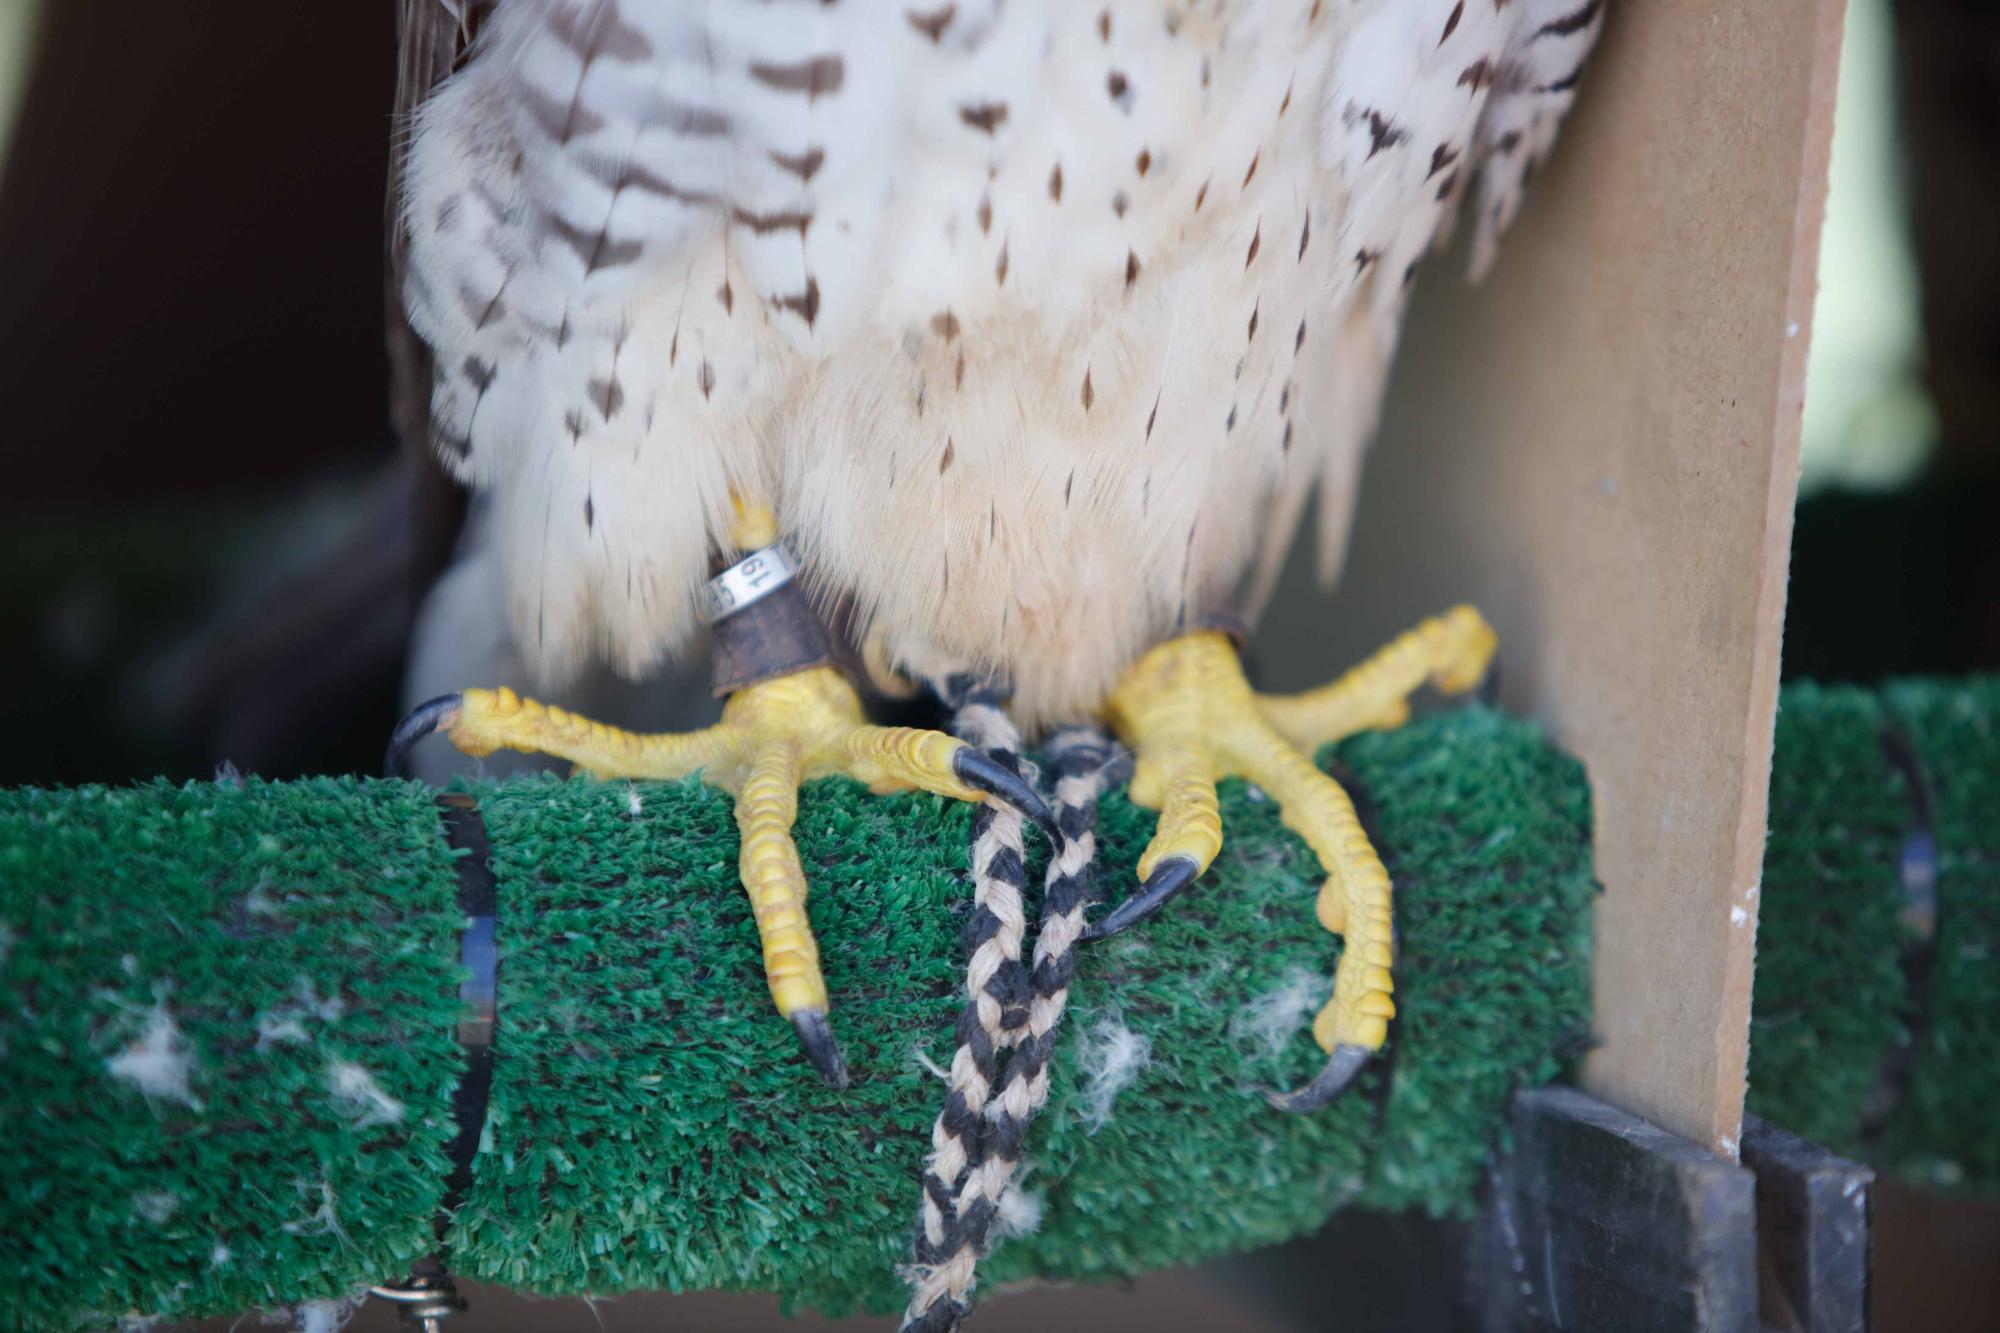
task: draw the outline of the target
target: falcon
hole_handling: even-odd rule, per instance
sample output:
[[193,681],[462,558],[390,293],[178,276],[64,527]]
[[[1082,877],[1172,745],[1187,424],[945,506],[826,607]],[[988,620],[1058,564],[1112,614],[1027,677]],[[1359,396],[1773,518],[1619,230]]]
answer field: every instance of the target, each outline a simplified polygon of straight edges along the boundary
[[1276,1105],[1302,1111],[1330,1101],[1384,1042],[1394,1013],[1392,887],[1343,790],[1309,758],[1327,740],[1401,722],[1418,687],[1472,688],[1494,652],[1493,631],[1469,608],[1427,622],[1327,688],[1284,698],[1254,692],[1238,660],[1311,495],[1317,494],[1323,578],[1336,575],[1389,362],[1418,262],[1469,211],[1473,268],[1484,268],[1571,101],[1603,0],[1216,0],[1086,4],[1047,0],[404,0],[406,123],[393,247],[407,320],[430,354],[428,432],[444,465],[487,505],[512,639],[532,685],[549,690],[596,661],[644,676],[714,623],[722,722],[690,735],[633,735],[499,689],[466,689],[423,706],[399,729],[392,751],[440,729],[464,752],[543,751],[600,777],[703,778],[736,794],[743,884],[755,910],[773,999],[830,1085],[844,1082],[791,829],[801,781],[832,774],[1049,815],[1013,760],[938,732],[870,726],[851,676],[928,685],[946,699],[1005,699],[1013,724],[1031,736],[1065,724],[1108,724],[1135,756],[1131,795],[1160,814],[1130,896],[1087,931],[1099,939],[1134,925],[1205,872],[1223,842],[1215,783],[1236,775],[1267,791],[1325,870],[1316,917],[1345,942],[1315,1033],[1327,1070]]

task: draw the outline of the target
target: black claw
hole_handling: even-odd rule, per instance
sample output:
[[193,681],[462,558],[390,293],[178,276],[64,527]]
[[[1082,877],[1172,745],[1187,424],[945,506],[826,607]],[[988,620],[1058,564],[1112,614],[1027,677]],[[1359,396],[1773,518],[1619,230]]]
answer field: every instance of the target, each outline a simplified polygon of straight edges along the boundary
[[1161,861],[1141,888],[1104,917],[1087,927],[1081,938],[1086,942],[1108,939],[1151,916],[1198,877],[1201,869],[1191,857],[1171,856]]
[[961,782],[995,796],[1041,826],[1054,843],[1060,837],[1054,817],[1045,801],[1022,776],[1011,771],[984,751],[974,746],[964,745],[953,758],[954,773]]
[[1475,687],[1474,694],[1478,702],[1488,707],[1498,707],[1502,682],[1502,665],[1497,651],[1489,662],[1488,666]]
[[1289,1092],[1267,1091],[1265,1096],[1270,1105],[1280,1111],[1297,1114],[1309,1113],[1322,1109],[1336,1100],[1350,1088],[1373,1055],[1372,1051],[1365,1047],[1343,1043],[1337,1046],[1319,1075],[1303,1087]]
[[837,1092],[846,1089],[850,1081],[849,1073],[830,1028],[827,1013],[816,1009],[805,1009],[792,1014],[791,1021],[808,1058],[829,1088]]
[[395,727],[386,749],[383,764],[384,775],[394,778],[407,776],[409,755],[416,742],[452,724],[462,706],[462,695],[457,692],[435,698],[416,707]]

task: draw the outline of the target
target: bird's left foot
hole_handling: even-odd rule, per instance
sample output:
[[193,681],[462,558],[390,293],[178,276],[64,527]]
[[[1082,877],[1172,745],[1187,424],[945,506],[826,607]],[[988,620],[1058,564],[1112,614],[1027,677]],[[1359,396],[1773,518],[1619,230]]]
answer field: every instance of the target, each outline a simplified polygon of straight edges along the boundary
[[1315,905],[1320,924],[1345,938],[1331,998],[1313,1021],[1314,1037],[1330,1057],[1324,1071],[1301,1090],[1269,1096],[1276,1108],[1297,1112],[1315,1110],[1340,1096],[1386,1039],[1388,1020],[1394,1016],[1391,882],[1342,787],[1310,760],[1317,747],[1360,731],[1399,726],[1409,717],[1408,697],[1427,681],[1445,693],[1461,693],[1479,684],[1494,654],[1496,635],[1476,610],[1463,606],[1420,625],[1329,686],[1297,696],[1260,696],[1246,683],[1234,644],[1222,633],[1201,631],[1154,647],[1127,671],[1111,698],[1110,721],[1137,758],[1130,794],[1136,803],[1160,811],[1159,825],[1138,866],[1142,888],[1094,925],[1091,938],[1107,938],[1147,918],[1207,869],[1224,842],[1215,783],[1236,776],[1258,785],[1280,804],[1284,824],[1307,841],[1327,875]]

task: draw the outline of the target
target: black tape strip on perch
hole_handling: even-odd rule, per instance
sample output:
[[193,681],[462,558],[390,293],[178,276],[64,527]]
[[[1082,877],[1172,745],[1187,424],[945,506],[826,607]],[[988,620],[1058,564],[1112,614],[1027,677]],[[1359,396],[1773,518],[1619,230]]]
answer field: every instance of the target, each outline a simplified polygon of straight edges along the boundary
[[474,798],[461,792],[441,796],[437,802],[447,841],[457,856],[457,901],[466,922],[460,936],[460,963],[468,973],[459,990],[465,1010],[457,1025],[458,1039],[465,1053],[465,1066],[450,1098],[456,1133],[449,1147],[451,1169],[433,1226],[440,1248],[415,1266],[404,1280],[371,1287],[370,1295],[400,1308],[407,1322],[428,1331],[467,1306],[450,1275],[448,1235],[452,1216],[471,1188],[476,1153],[485,1126],[492,1085],[498,1033],[498,894],[491,867],[489,841]]

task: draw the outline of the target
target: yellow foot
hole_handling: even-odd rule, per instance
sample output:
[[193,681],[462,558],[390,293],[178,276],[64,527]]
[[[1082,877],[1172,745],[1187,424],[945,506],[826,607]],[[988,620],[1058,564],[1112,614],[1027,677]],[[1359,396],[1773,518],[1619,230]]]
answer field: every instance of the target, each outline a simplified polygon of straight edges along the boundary
[[740,836],[740,874],[758,927],[770,992],[779,1012],[792,1022],[810,1058],[830,1086],[845,1087],[847,1074],[828,1024],[828,998],[806,909],[807,886],[792,832],[801,782],[837,773],[859,779],[878,794],[916,788],[967,801],[999,799],[1048,826],[1048,808],[1025,782],[978,749],[938,732],[867,725],[854,689],[831,667],[815,667],[748,686],[729,697],[718,725],[685,735],[641,735],[623,731],[499,690],[474,689],[428,702],[403,721],[390,742],[385,771],[398,774],[412,744],[434,731],[443,731],[460,750],[478,757],[503,748],[562,757],[593,777],[671,780],[695,773],[733,795]]
[[1427,681],[1445,692],[1462,692],[1478,684],[1494,653],[1495,634],[1475,610],[1462,606],[1413,630],[1331,685],[1297,696],[1262,696],[1250,690],[1231,642],[1220,633],[1196,633],[1156,646],[1128,670],[1112,696],[1108,719],[1137,757],[1130,791],[1135,802],[1161,812],[1158,828],[1138,867],[1142,888],[1093,927],[1092,938],[1109,937],[1151,915],[1208,868],[1224,842],[1215,783],[1238,776],[1259,786],[1280,804],[1284,824],[1307,841],[1327,875],[1317,899],[1317,919],[1345,939],[1332,997],[1314,1020],[1314,1037],[1331,1058],[1324,1072],[1304,1089],[1271,1098],[1282,1110],[1305,1111],[1325,1105],[1346,1089],[1384,1039],[1393,1014],[1391,884],[1343,789],[1310,760],[1319,746],[1362,730],[1395,727],[1408,718],[1408,697]]

